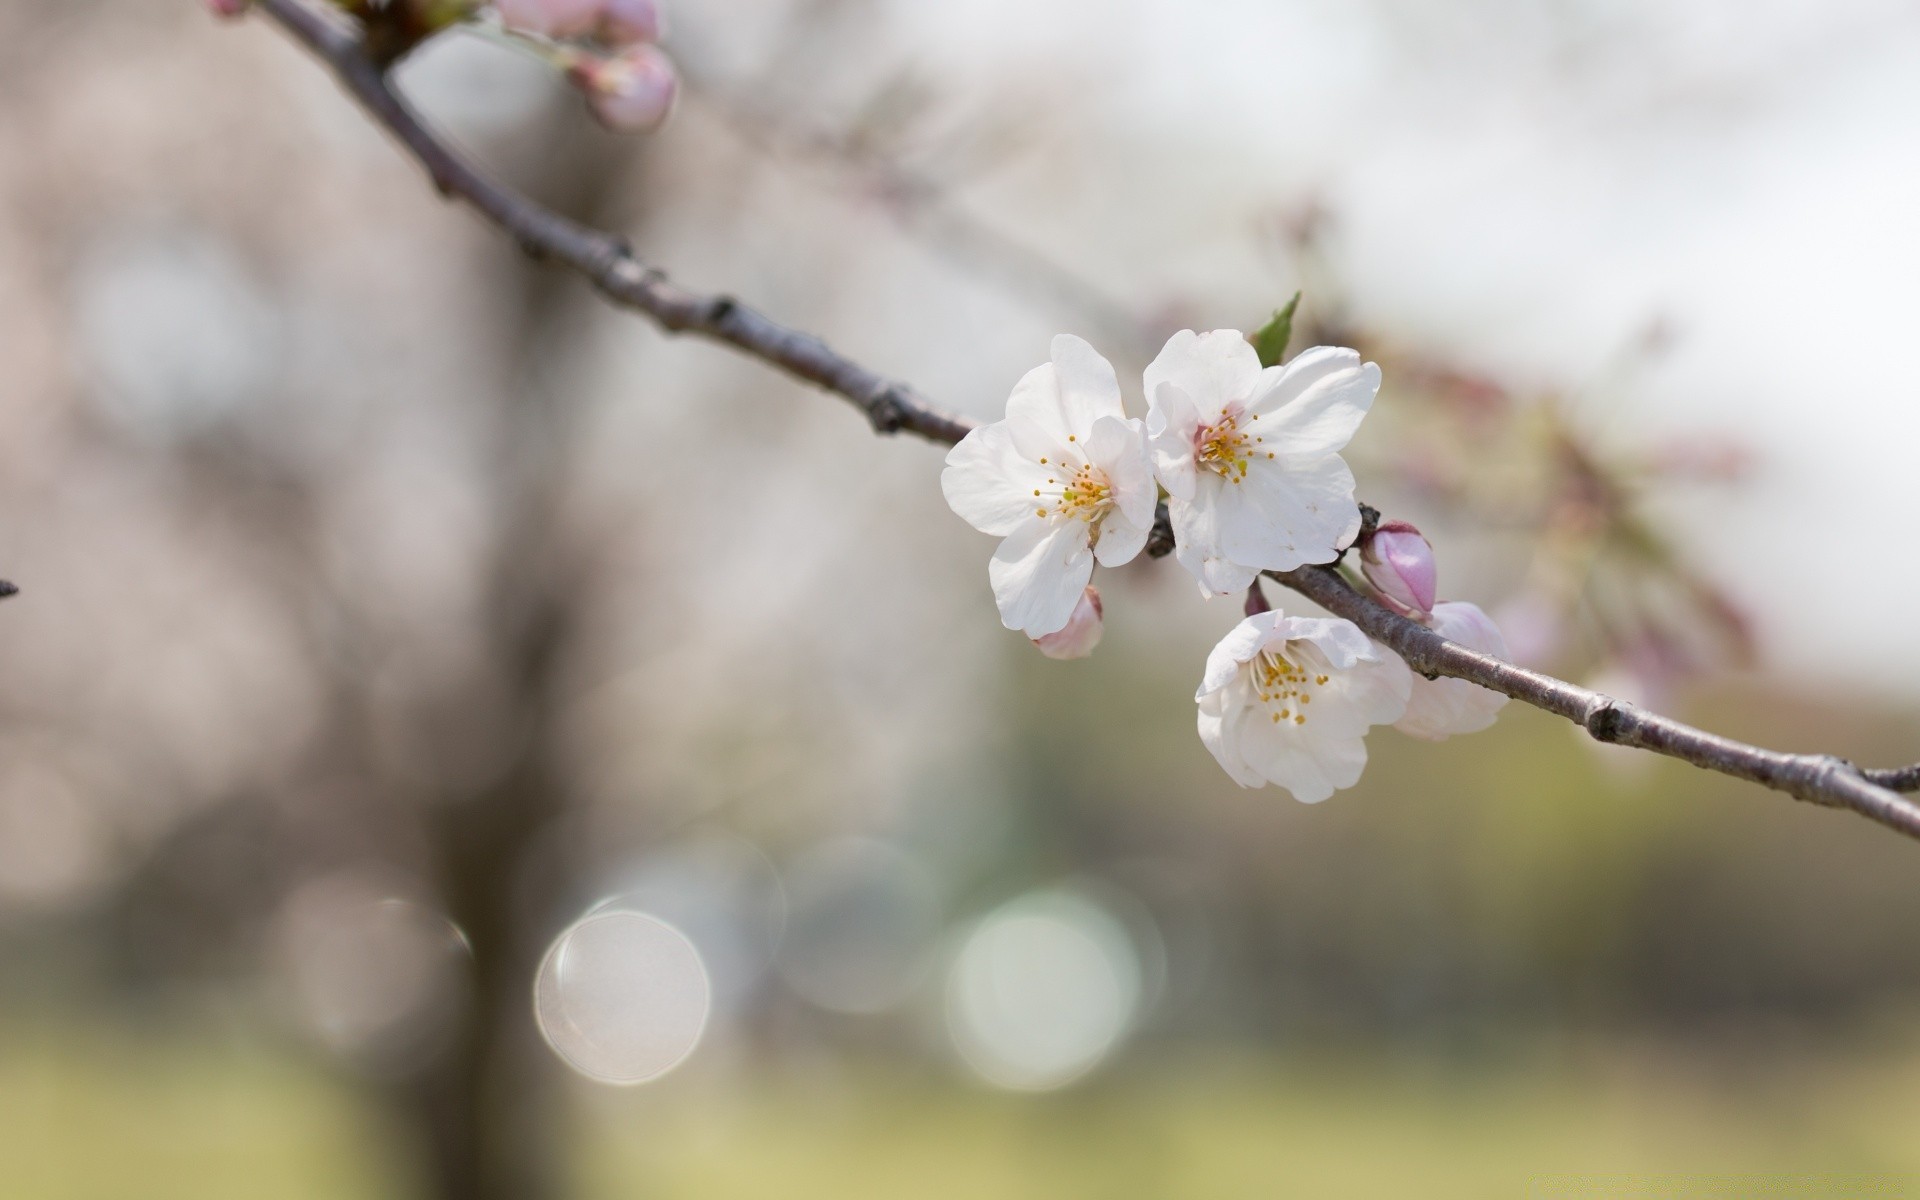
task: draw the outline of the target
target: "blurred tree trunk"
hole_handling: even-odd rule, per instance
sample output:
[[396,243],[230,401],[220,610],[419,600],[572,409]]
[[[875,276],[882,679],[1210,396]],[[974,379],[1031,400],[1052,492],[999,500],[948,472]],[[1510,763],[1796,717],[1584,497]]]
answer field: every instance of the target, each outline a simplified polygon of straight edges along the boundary
[[[532,1007],[533,978],[567,896],[564,832],[557,825],[570,807],[554,722],[566,655],[589,602],[590,551],[566,525],[570,401],[521,385],[570,348],[561,315],[583,301],[570,274],[515,257],[519,308],[502,355],[497,462],[503,500],[487,586],[494,664],[507,691],[515,756],[494,785],[474,796],[449,798],[430,819],[440,886],[448,915],[462,929],[473,951],[467,1005],[448,1047],[396,1095],[416,1136],[429,1195],[439,1200],[553,1200],[566,1192],[558,1068],[538,1033]],[[530,190],[560,209],[593,219],[607,208],[635,143],[614,141],[594,131],[570,105],[527,136],[535,156]],[[457,694],[446,699],[455,707],[470,700]]]
[[491,791],[436,813],[440,882],[448,914],[465,933],[473,951],[468,1002],[450,1044],[408,1090],[433,1196],[449,1200],[548,1200],[561,1194],[553,1069],[534,1022],[529,998],[542,947],[537,936],[539,921],[554,905],[552,873],[531,860],[536,848],[552,844],[542,836],[565,809],[565,784],[550,770],[547,691],[569,622],[566,599],[548,592],[524,618],[515,688],[528,724],[519,759]]

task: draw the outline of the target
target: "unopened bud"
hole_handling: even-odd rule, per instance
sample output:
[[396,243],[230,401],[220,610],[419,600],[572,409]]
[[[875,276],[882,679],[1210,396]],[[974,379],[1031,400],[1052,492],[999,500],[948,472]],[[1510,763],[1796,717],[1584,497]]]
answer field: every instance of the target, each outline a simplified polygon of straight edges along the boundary
[[504,26],[513,30],[553,38],[562,38],[580,36],[592,30],[601,17],[606,0],[494,0],[494,8]]
[[1415,527],[1403,521],[1389,521],[1379,526],[1362,548],[1362,569],[1367,580],[1391,606],[1410,616],[1424,617],[1431,612],[1436,596],[1437,571],[1431,546]]
[[626,132],[650,132],[663,124],[673,109],[678,87],[677,73],[666,55],[651,45],[635,45],[609,57],[583,57],[576,62],[570,73],[571,79],[585,94],[597,118],[610,129]]
[[664,34],[665,26],[664,13],[658,0],[604,0],[598,21],[598,34],[601,40],[611,46],[619,47],[658,42]]
[[1056,632],[1032,640],[1041,653],[1050,658],[1064,660],[1088,657],[1100,641],[1103,633],[1103,607],[1097,588],[1088,585],[1065,626]]
[[250,0],[206,0],[206,6],[215,16],[227,19],[236,18],[245,14],[249,7]]

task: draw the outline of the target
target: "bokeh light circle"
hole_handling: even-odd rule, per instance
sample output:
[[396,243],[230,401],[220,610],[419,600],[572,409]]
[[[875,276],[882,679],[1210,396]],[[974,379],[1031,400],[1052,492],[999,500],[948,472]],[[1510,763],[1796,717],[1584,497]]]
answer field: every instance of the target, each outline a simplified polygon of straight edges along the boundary
[[956,1048],[969,1067],[991,1084],[1017,1090],[1045,1090],[1064,1086],[1093,1068],[1125,1038],[1139,1009],[1142,987],[1140,960],[1123,924],[1100,906],[1071,892],[1042,892],[1023,897],[986,916],[967,934],[952,964],[947,986],[947,1025]]
[[699,1043],[714,1005],[709,974],[694,943],[672,925],[641,912],[613,911],[589,915],[562,933],[550,947],[537,973],[534,992],[535,1016],[541,1032],[554,1052],[573,1069],[594,1080],[612,1084],[637,1084],[657,1079],[687,1060]]

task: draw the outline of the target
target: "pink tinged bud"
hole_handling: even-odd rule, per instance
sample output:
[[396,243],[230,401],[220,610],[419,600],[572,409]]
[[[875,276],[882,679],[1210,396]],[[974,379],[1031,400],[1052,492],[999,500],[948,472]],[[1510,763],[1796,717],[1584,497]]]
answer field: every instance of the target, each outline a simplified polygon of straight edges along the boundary
[[571,70],[572,82],[584,92],[597,118],[607,127],[622,132],[649,132],[660,127],[671,113],[676,98],[678,83],[676,71],[667,56],[652,45],[637,45],[606,58],[582,57]]
[[216,16],[223,18],[236,18],[245,14],[249,6],[250,0],[206,0],[207,8]]
[[619,47],[659,42],[665,31],[664,13],[658,0],[604,0],[598,24],[599,37],[610,46]]
[[555,38],[575,37],[590,32],[601,18],[606,0],[494,0],[494,7],[502,22],[508,29]]
[[1032,640],[1041,653],[1052,659],[1067,660],[1088,657],[1100,641],[1103,633],[1103,607],[1097,588],[1088,586],[1065,626],[1056,632]]
[[1362,550],[1362,569],[1367,580],[1390,605],[1411,616],[1424,617],[1431,612],[1436,596],[1437,570],[1431,546],[1415,527],[1403,521],[1390,521],[1379,526]]

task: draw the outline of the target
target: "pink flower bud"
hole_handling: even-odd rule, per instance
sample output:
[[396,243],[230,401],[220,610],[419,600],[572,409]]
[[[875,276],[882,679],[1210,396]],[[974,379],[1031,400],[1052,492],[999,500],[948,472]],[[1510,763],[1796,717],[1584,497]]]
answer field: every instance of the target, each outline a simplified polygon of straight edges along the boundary
[[250,0],[206,0],[207,7],[215,16],[225,19],[237,18],[245,14],[248,9]]
[[626,132],[649,132],[661,126],[673,110],[678,85],[677,75],[669,58],[655,47],[645,44],[630,47],[610,57],[582,56],[569,72],[573,83],[585,93],[597,118],[608,128]]
[[494,7],[502,22],[508,29],[555,38],[579,36],[591,31],[601,18],[605,0],[494,0]]
[[598,36],[609,45],[617,47],[658,42],[664,33],[665,23],[663,11],[658,0],[604,0],[598,23]]
[[1367,580],[1391,606],[1410,616],[1424,617],[1431,612],[1435,600],[1437,572],[1431,546],[1415,527],[1403,521],[1391,521],[1380,525],[1364,546],[1362,552],[1362,569]]
[[1101,639],[1103,632],[1103,607],[1097,588],[1088,585],[1070,617],[1066,626],[1055,632],[1032,641],[1046,657],[1062,660],[1084,658],[1090,655]]

